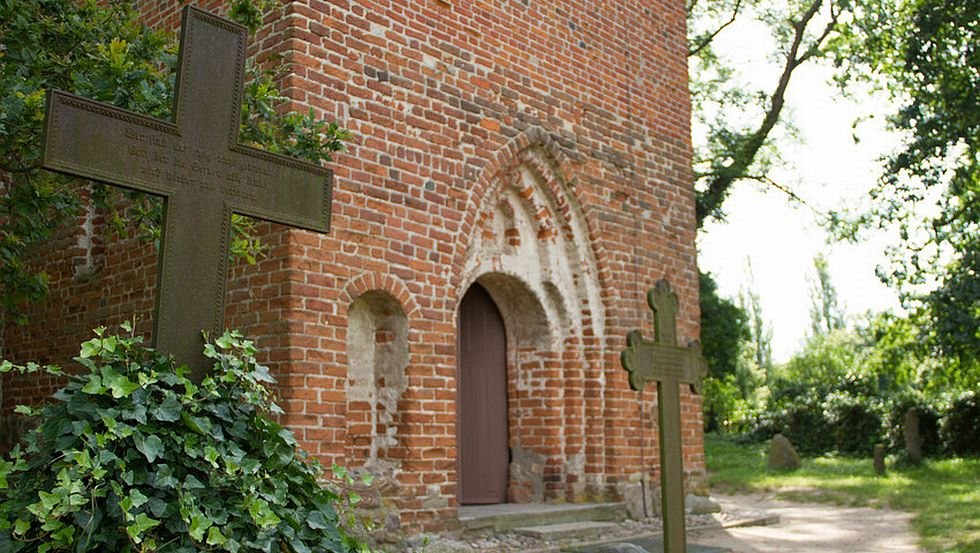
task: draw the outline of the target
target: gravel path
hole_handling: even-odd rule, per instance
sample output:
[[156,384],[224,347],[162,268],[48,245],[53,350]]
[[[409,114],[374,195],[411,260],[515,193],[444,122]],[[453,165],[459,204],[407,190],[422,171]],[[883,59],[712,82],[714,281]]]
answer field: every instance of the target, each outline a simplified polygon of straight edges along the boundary
[[[884,509],[856,508],[813,503],[799,503],[776,500],[764,495],[747,495],[733,496],[713,495],[712,499],[722,506],[723,512],[706,515],[687,515],[688,545],[706,546],[701,551],[711,548],[723,548],[735,553],[921,553],[910,527],[911,514]],[[603,532],[601,538],[553,541],[537,539],[512,531],[487,533],[479,536],[454,534],[416,536],[392,550],[403,553],[556,553],[574,550],[608,552],[619,551],[659,553],[660,519],[652,519],[644,522],[625,521]],[[650,538],[658,544],[648,549],[634,546],[615,546],[628,540],[638,543],[640,538]],[[757,525],[737,526],[749,522]]]
[[836,552],[859,553],[921,553],[910,527],[911,514],[893,510],[845,507],[822,504],[779,501],[766,496],[714,496],[724,508],[756,509],[780,516],[780,523],[773,525],[695,531],[690,534],[688,542],[729,548],[735,553],[827,553]]

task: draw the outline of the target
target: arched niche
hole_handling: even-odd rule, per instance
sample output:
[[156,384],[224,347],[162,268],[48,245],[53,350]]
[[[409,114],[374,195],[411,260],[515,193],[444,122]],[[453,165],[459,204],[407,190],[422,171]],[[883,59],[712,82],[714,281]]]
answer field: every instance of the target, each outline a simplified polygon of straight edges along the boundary
[[369,465],[387,457],[387,449],[397,444],[397,403],[407,386],[406,369],[409,361],[407,316],[401,305],[395,298],[383,291],[373,290],[360,295],[352,302],[348,311],[347,353],[348,357],[347,403],[347,457],[356,466]]

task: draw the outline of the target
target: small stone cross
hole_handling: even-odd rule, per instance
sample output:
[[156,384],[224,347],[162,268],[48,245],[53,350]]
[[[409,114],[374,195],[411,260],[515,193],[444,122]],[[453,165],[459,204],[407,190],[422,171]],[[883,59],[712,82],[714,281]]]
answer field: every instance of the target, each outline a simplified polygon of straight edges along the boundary
[[328,169],[239,144],[247,32],[244,27],[189,6],[184,8],[173,122],[159,120],[57,91],[49,92],[42,164],[46,169],[165,197],[153,337],[157,348],[188,364],[198,380],[208,368],[203,354],[202,330],[216,335],[222,332],[231,216],[235,213],[326,233],[329,229],[332,173]]
[[629,373],[629,381],[632,389],[641,392],[647,382],[658,381],[658,412],[661,467],[662,509],[664,529],[664,553],[686,553],[685,498],[683,486],[683,462],[681,433],[679,385],[684,382],[699,388],[701,380],[707,372],[705,362],[696,343],[692,347],[684,348],[676,346],[676,314],[679,302],[666,280],[661,280],[647,294],[648,303],[653,312],[655,337],[653,341],[646,340],[638,330],[630,331],[627,336],[627,347],[621,354],[622,365]]

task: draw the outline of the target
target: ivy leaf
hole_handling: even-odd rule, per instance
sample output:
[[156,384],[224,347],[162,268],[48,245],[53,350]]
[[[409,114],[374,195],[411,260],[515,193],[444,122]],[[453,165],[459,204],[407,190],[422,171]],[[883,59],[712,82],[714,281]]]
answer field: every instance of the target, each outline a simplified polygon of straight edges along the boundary
[[81,390],[84,393],[92,395],[99,395],[104,393],[107,389],[102,384],[102,378],[98,375],[91,375],[91,376]]
[[192,475],[187,475],[184,481],[183,486],[184,490],[199,489],[204,489],[205,487],[198,478]]
[[137,488],[133,488],[130,492],[129,498],[130,498],[133,507],[138,508],[145,504],[148,500],[148,497],[142,493]]
[[157,435],[150,435],[145,437],[141,434],[134,434],[134,437],[136,448],[146,457],[147,461],[151,463],[155,461],[164,449],[163,441]]
[[13,408],[15,413],[31,417],[39,413],[39,412],[29,406],[25,405],[17,405]]
[[199,541],[203,539],[205,533],[210,526],[211,528],[211,520],[201,512],[195,509],[195,510],[191,516],[189,527],[189,532],[192,538],[193,539]]
[[160,521],[151,518],[144,513],[139,513],[132,524],[128,525],[126,529],[127,533],[133,541],[138,544],[142,542],[143,537],[142,534],[147,531],[159,525]]
[[297,553],[311,553],[311,549],[299,538],[294,538],[290,540],[290,545],[293,550]]
[[103,350],[110,353],[114,353],[117,345],[118,345],[118,338],[115,336],[109,336],[102,340],[101,346]]
[[153,412],[153,417],[159,421],[168,422],[173,422],[179,419],[181,414],[182,406],[179,400],[175,397],[169,395]]
[[307,518],[306,522],[313,530],[322,530],[330,528],[331,524],[327,520],[326,516],[321,511],[312,511]]
[[207,544],[212,545],[224,545],[228,540],[226,536],[224,536],[219,527],[215,526],[211,526],[208,531]]
[[81,358],[86,359],[96,356],[99,352],[101,345],[101,340],[97,339],[93,339],[82,343],[79,355]]
[[29,530],[31,525],[29,521],[25,519],[17,519],[15,526],[15,534],[24,535]]
[[138,384],[131,381],[125,376],[120,374],[118,374],[105,383],[111,391],[113,398],[118,399],[125,397],[127,397],[140,387]]
[[268,502],[260,498],[256,498],[249,502],[248,508],[249,513],[253,520],[261,527],[266,528],[274,526],[282,521],[270,508]]
[[155,516],[161,518],[165,516],[167,512],[168,507],[168,503],[157,497],[151,497],[148,501],[148,508],[151,513]]

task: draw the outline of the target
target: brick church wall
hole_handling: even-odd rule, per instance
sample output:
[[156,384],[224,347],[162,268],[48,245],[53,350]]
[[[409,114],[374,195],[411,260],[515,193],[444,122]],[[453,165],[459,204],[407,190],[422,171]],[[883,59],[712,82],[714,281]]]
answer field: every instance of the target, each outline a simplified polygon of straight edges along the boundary
[[[339,122],[355,135],[346,152],[336,155],[332,229],[328,236],[260,224],[269,252],[254,267],[238,263],[230,270],[226,322],[254,337],[277,374],[286,422],[306,450],[325,461],[375,473],[379,484],[365,495],[389,531],[451,526],[457,508],[456,415],[456,319],[458,303],[472,282],[481,282],[500,305],[507,327],[511,456],[511,500],[575,501],[617,499],[643,481],[657,482],[656,395],[652,385],[642,395],[630,391],[618,357],[630,329],[653,333],[644,293],[660,278],[668,278],[679,299],[678,338],[682,345],[699,335],[684,4],[679,1],[570,2],[563,0],[400,0],[302,0],[289,2],[254,39],[258,61],[285,69],[281,84],[293,107]],[[32,308],[30,325],[8,327],[2,343],[11,359],[66,362],[92,327],[140,316],[138,329],[148,332],[156,272],[154,247],[129,240],[105,239],[95,212],[35,259],[53,276],[49,300]],[[684,456],[689,488],[705,488],[700,399],[682,390]],[[47,396],[58,383],[6,377],[3,382],[3,410]],[[149,24],[177,28],[180,10],[170,2],[152,2],[145,5]]]

